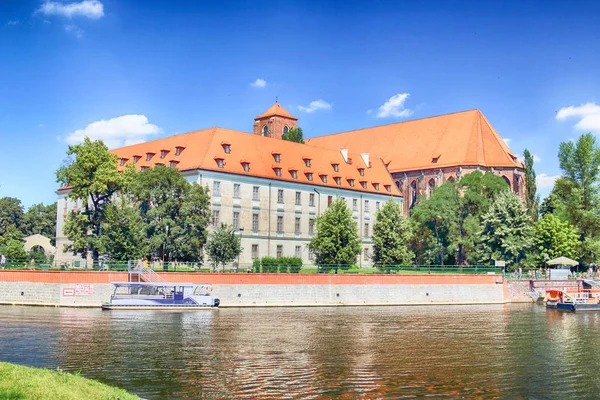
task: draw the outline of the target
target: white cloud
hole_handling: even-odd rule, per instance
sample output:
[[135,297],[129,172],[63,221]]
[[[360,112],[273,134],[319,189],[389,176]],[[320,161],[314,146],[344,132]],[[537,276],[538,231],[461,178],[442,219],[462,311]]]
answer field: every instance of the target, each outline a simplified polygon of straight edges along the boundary
[[61,16],[69,18],[80,16],[92,19],[98,19],[104,16],[103,4],[97,0],[82,0],[84,1],[65,4],[61,2],[49,1],[45,1],[38,10],[41,13],[48,16],[53,15]]
[[537,187],[541,189],[546,188],[551,188],[553,187],[555,182],[560,176],[561,175],[549,176],[544,173],[540,173],[542,174],[537,175],[536,180]]
[[68,144],[72,144],[81,143],[86,136],[93,140],[102,139],[108,147],[112,148],[140,143],[146,141],[148,136],[160,133],[161,129],[157,126],[149,123],[147,117],[143,115],[124,115],[112,119],[93,122],[82,129],[77,130],[69,134],[65,140]]
[[330,110],[332,109],[332,105],[321,99],[319,100],[311,101],[309,105],[305,107],[303,106],[298,106],[299,111],[305,111],[303,112],[311,113],[318,110]]
[[64,28],[67,33],[70,33],[74,35],[78,38],[84,37],[83,36],[84,31],[77,26],[75,25],[65,25]]
[[256,81],[252,82],[250,85],[254,87],[260,88],[264,88],[265,87],[267,83],[266,80],[265,80],[261,78],[257,78]]
[[589,102],[578,106],[574,106],[564,107],[559,110],[556,116],[556,120],[563,120],[574,117],[580,120],[575,124],[575,128],[582,131],[589,131],[597,133],[600,133],[600,106],[593,102]]
[[533,159],[534,163],[539,163],[543,160],[540,157],[535,154],[533,154]]
[[393,96],[381,106],[379,108],[376,116],[379,118],[394,117],[407,117],[413,114],[413,110],[404,107],[405,100],[411,95],[408,93],[401,93]]
[[503,138],[502,140],[504,141],[507,146],[509,146],[510,143],[512,139],[510,138]]
[[18,25],[20,21],[17,19],[13,19],[15,20],[10,20],[6,23],[9,27],[10,26]]

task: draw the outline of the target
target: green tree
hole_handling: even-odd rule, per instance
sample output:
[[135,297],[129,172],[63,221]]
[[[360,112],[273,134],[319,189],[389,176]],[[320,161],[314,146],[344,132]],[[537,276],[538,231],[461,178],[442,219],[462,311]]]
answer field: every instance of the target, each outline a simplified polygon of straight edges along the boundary
[[377,213],[373,231],[372,239],[374,243],[373,249],[374,251],[373,260],[378,268],[382,270],[389,270],[391,265],[408,264],[412,263],[415,254],[407,248],[412,237],[411,225],[409,219],[403,216],[401,206],[390,198]]
[[532,221],[523,202],[519,196],[509,191],[502,191],[496,195],[488,211],[482,215],[482,225],[480,254],[482,261],[499,260],[517,264],[525,255],[532,243],[533,231]]
[[358,230],[356,222],[352,219],[352,213],[343,199],[337,197],[326,210],[317,220],[317,233],[311,240],[308,246],[315,256],[317,264],[326,271],[333,270],[337,273],[338,269],[348,269],[356,263],[356,257],[361,253],[361,241],[358,234]]
[[105,212],[114,195],[124,187],[127,175],[119,172],[117,166],[117,156],[109,152],[107,147],[101,140],[93,141],[86,137],[83,143],[69,146],[67,153],[69,159],[56,172],[57,180],[63,187],[67,186],[71,188],[69,197],[82,200],[82,209],[76,213],[71,212],[67,218],[65,232],[70,240],[74,243],[67,248],[75,253],[81,253],[84,257],[91,253],[93,260],[97,261],[99,256],[101,229],[106,217]]
[[25,260],[27,256],[24,249],[24,242],[20,239],[11,237],[3,241],[3,242],[0,246],[0,253],[6,257],[9,262]]
[[282,139],[285,140],[304,144],[302,128],[298,127],[298,128],[290,128],[287,134],[285,132],[282,136]]
[[24,212],[23,211],[23,207],[19,199],[10,197],[0,198],[0,242],[3,240],[7,240],[11,238],[21,239],[23,235],[22,225]]
[[146,226],[142,220],[139,208],[133,206],[123,197],[118,200],[116,204],[109,204],[105,211],[105,218],[101,230],[103,233],[100,239],[100,246],[102,253],[110,255],[114,260],[123,261],[138,259],[149,254],[150,250],[148,242],[146,239]]
[[206,246],[206,251],[210,261],[212,262],[216,269],[220,265],[224,268],[225,265],[234,261],[240,254],[242,250],[241,243],[241,237],[236,234],[232,226],[224,224],[221,224],[220,226],[208,235],[208,240]]
[[523,153],[524,158],[525,174],[526,196],[526,203],[528,210],[530,216],[531,216],[533,221],[537,221],[538,217],[538,207],[540,200],[539,195],[537,195],[536,174],[534,167],[534,160],[533,156],[528,149],[525,149]]
[[129,188],[133,199],[139,206],[143,220],[146,225],[146,234],[150,249],[154,256],[170,261],[202,261],[202,250],[207,238],[207,227],[210,220],[210,201],[207,189],[195,183],[190,184],[177,169],[159,165],[153,168],[142,171],[131,182]]
[[28,208],[28,209],[23,216],[23,228],[26,235],[40,234],[51,239],[51,242],[54,243],[56,235],[56,227],[57,209],[56,211],[57,202],[49,205],[44,205],[43,203],[35,204]]
[[561,220],[552,214],[546,214],[534,224],[534,236],[533,240],[535,252],[538,262],[544,262],[544,255],[548,255],[550,259],[562,256],[576,258],[581,247],[581,244],[577,230],[569,223]]

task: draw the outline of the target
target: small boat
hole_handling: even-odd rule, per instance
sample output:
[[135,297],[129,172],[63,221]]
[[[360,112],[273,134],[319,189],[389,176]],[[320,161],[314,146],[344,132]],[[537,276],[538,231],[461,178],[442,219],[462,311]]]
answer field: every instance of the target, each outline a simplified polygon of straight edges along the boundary
[[103,304],[101,309],[108,310],[192,310],[215,309],[219,306],[220,300],[211,296],[212,288],[210,285],[200,284],[155,282],[125,282],[121,283],[113,283],[115,289],[110,301]]
[[600,311],[600,291],[596,289],[582,289],[572,293],[569,293],[562,290],[552,289],[546,291],[546,308],[554,308],[563,311],[569,311],[573,312],[580,311]]

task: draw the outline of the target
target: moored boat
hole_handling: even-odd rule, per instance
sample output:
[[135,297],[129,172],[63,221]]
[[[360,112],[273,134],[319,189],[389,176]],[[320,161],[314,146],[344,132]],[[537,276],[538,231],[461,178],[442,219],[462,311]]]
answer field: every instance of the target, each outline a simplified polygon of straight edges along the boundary
[[125,282],[121,283],[113,283],[115,289],[110,301],[103,304],[101,309],[110,310],[190,310],[217,309],[220,303],[220,300],[212,296],[212,286],[204,284],[174,283],[159,282]]
[[552,289],[546,291],[546,307],[551,308],[555,308],[562,311],[569,311],[573,312],[580,311],[600,311],[600,291],[596,289],[582,289],[572,293],[562,290]]

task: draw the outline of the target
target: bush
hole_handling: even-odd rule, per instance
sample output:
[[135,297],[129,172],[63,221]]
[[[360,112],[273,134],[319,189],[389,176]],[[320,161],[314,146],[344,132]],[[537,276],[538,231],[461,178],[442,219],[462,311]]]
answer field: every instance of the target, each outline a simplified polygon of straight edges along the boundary
[[263,257],[260,261],[255,259],[255,269],[257,264],[262,266],[262,272],[268,272],[275,273],[273,272],[286,273],[290,272],[293,273],[299,273],[302,267],[302,259],[298,257],[282,257],[278,258],[270,257]]
[[261,260],[262,272],[270,273],[275,272],[277,272],[279,261],[277,258],[271,257],[263,257]]
[[261,260],[257,258],[253,260],[252,270],[256,273],[260,273],[261,271]]

